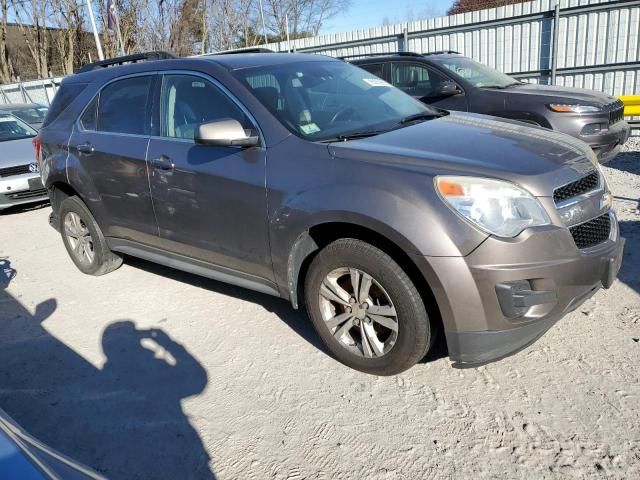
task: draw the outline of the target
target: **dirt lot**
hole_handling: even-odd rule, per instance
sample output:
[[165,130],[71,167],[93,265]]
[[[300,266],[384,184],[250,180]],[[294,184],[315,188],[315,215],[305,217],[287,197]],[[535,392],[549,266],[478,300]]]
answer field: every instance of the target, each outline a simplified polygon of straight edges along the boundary
[[614,193],[627,249],[619,281],[608,291],[602,291],[526,350],[510,358],[478,369],[454,370],[442,350],[406,373],[392,378],[370,377],[342,366],[325,354],[302,314],[292,311],[286,302],[131,259],[115,273],[97,279],[80,274],[69,259],[56,232],[47,225],[48,207],[0,214],[0,257],[6,258],[0,269],[0,406],[38,438],[113,478],[332,479],[513,478],[640,478],[640,142],[635,142],[606,169]]

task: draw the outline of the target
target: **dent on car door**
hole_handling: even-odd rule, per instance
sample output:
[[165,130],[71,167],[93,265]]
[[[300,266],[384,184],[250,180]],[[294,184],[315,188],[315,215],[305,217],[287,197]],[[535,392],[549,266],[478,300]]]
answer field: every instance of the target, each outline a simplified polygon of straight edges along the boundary
[[443,87],[448,84],[457,84],[452,79],[423,64],[407,62],[394,62],[391,66],[391,74],[392,84],[422,102],[430,105],[449,110],[467,111],[468,108],[466,96],[461,88],[459,88],[460,93],[455,94],[443,93]]
[[239,106],[220,88],[207,78],[185,74],[167,74],[163,77],[160,95],[160,135],[151,139],[148,155],[151,169],[150,182],[160,234],[165,249],[192,258],[270,280],[273,276],[268,243],[265,186],[265,172],[266,150],[262,147],[243,148],[231,146],[209,146],[194,143],[194,134],[199,125],[216,120],[231,118],[239,121],[247,131],[257,128]]
[[79,176],[73,184],[88,189],[83,196],[89,208],[102,213],[99,221],[106,236],[123,238],[157,245],[158,234],[149,187],[146,159],[150,130],[151,93],[154,76],[145,75],[125,78],[106,85],[84,110],[69,144],[70,158],[78,162],[78,168],[70,168],[68,172]]

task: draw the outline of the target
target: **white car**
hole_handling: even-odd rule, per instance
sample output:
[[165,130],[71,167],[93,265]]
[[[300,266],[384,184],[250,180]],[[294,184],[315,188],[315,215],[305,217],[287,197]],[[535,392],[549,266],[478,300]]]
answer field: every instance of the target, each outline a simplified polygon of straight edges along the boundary
[[38,163],[36,162],[33,141],[37,134],[36,130],[23,121],[11,114],[0,110],[0,210],[17,205],[47,201],[48,197],[40,176]]

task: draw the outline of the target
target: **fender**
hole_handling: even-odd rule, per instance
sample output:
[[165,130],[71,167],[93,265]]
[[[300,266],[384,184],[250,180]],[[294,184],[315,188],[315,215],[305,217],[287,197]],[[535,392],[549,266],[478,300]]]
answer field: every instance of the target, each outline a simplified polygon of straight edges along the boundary
[[521,122],[550,129],[551,126],[545,117],[535,112],[527,111],[508,111],[502,112],[491,113],[491,115]]
[[[274,275],[283,297],[291,299],[293,306],[297,307],[298,276],[305,259],[320,248],[310,233],[313,228],[329,224],[344,224],[369,230],[397,246],[408,256],[463,256],[480,243],[476,241],[461,251],[446,232],[439,215],[435,214],[424,194],[420,195],[421,200],[408,201],[412,197],[411,188],[403,188],[402,195],[362,185],[343,186],[334,184],[322,186],[287,198],[270,220],[270,234]],[[341,232],[335,232],[336,239],[342,236]],[[370,212],[376,212],[377,216],[373,217]],[[451,228],[450,223],[445,226]]]

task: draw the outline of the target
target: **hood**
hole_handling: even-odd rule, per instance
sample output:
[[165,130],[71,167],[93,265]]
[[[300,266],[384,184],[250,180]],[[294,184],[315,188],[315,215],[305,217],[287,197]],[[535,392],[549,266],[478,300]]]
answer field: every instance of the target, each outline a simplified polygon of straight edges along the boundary
[[511,93],[521,95],[529,95],[545,97],[547,102],[566,103],[576,103],[585,104],[603,107],[611,104],[617,102],[617,98],[611,96],[604,93],[586,89],[547,85],[527,84],[523,84],[501,91],[504,93]]
[[387,165],[430,175],[448,174],[478,176],[507,180],[522,186],[537,196],[551,196],[555,187],[568,183],[595,169],[595,156],[588,146],[575,138],[543,128],[528,126],[519,122],[483,115],[452,112],[450,115],[364,139],[330,144],[329,149],[332,155],[341,158]]
[[32,142],[33,138],[4,141],[0,142],[0,168],[12,167],[14,166],[27,165],[35,161],[35,154]]

